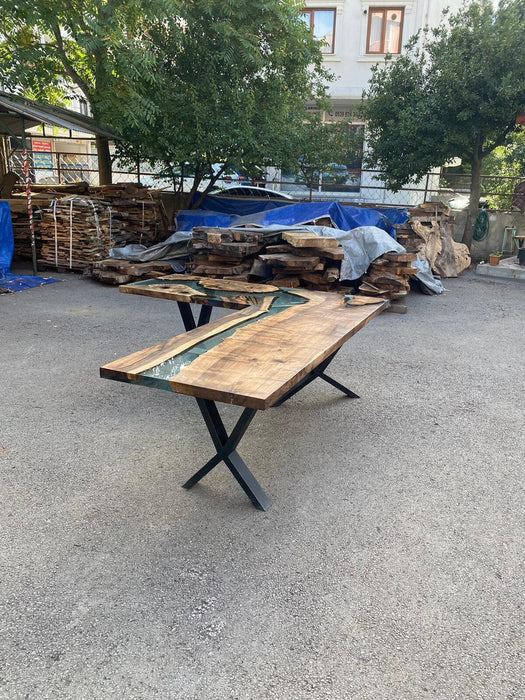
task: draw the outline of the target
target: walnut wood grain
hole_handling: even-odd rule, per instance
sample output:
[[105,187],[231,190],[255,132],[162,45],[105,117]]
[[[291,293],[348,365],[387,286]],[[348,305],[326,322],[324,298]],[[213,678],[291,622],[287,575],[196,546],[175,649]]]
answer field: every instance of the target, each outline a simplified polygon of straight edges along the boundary
[[[174,392],[257,409],[266,409],[272,405],[386,307],[387,303],[380,300],[374,305],[348,308],[340,295],[300,289],[293,293],[305,299],[306,303],[294,305],[276,313],[267,313],[276,295],[255,300],[258,306],[252,306],[182,335],[108,364],[101,368],[101,375],[108,378],[140,382],[142,373],[176,356],[225,330],[237,327],[233,334],[199,356],[174,376],[166,379]],[[150,377],[149,384],[156,381]]]

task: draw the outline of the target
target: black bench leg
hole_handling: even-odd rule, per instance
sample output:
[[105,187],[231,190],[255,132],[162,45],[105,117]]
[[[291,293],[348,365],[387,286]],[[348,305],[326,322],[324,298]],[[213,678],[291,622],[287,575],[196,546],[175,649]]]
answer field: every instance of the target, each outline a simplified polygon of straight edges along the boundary
[[228,435],[215,403],[209,400],[196,399],[217,452],[215,456],[211,459],[189,479],[183,484],[184,488],[189,489],[197,483],[218,464],[223,461],[250,499],[255,507],[264,511],[268,510],[270,506],[270,501],[265,493],[238,453],[236,449],[256,413],[255,409],[245,408],[230,435]]

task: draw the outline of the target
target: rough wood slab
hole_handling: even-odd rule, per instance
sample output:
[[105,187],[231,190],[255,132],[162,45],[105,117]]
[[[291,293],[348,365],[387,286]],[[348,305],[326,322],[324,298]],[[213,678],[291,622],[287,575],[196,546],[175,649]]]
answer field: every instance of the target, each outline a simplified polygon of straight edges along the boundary
[[417,254],[413,253],[403,253],[387,252],[383,257],[390,261],[397,262],[404,262],[408,263],[417,260]]
[[274,254],[261,254],[258,257],[262,262],[273,267],[284,267],[288,269],[309,270],[315,269],[315,268],[320,262],[320,258],[316,257],[296,256],[292,254],[282,253],[278,253]]
[[296,247],[334,248],[339,246],[337,239],[330,237],[323,237],[308,231],[284,231],[282,234],[282,238],[293,246]]
[[251,262],[240,262],[237,264],[202,262],[201,264],[196,258],[195,262],[187,265],[197,274],[202,275],[219,276],[238,275],[248,270],[251,266]]
[[329,248],[323,248],[319,247],[315,248],[310,247],[304,248],[295,248],[289,244],[277,244],[275,245],[269,245],[265,247],[265,253],[269,254],[280,253],[289,253],[298,256],[317,256],[327,258],[334,260],[344,260],[344,250],[341,246]]

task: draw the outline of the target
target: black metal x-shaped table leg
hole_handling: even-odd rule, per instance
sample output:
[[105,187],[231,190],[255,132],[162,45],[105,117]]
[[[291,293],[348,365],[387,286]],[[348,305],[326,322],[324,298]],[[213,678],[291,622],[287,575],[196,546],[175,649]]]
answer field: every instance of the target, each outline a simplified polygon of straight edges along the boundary
[[327,375],[323,371],[327,368],[334,358],[338,351],[337,350],[310,372],[297,384],[276,402],[272,407],[276,407],[281,405],[290,398],[301,390],[315,379],[320,378],[341,391],[351,398],[359,398],[359,396],[346,387]]
[[[197,402],[217,452],[208,462],[183,484],[183,488],[190,489],[222,461],[224,462],[250,499],[256,508],[265,511],[270,508],[270,501],[266,494],[236,450],[238,445],[254,417],[256,413],[256,409],[245,408],[229,436],[227,432],[216,405],[214,401],[197,398]],[[279,406],[317,378],[322,379],[341,391],[351,398],[360,398],[356,394],[324,373],[336,355],[337,350],[309,373],[297,384],[272,406]],[[192,330],[209,322],[213,306],[202,306],[196,322],[189,303],[183,302],[177,302],[186,331]]]
[[224,462],[250,499],[256,508],[265,511],[270,508],[270,501],[265,493],[236,450],[239,443],[257,412],[257,409],[245,408],[229,436],[215,404],[212,400],[196,399],[217,452],[215,456],[211,459],[184,484],[184,488],[188,489],[192,487],[222,461]]
[[178,305],[182,320],[186,331],[189,331],[201,326],[209,322],[213,308],[211,305],[201,305],[198,321],[196,322],[189,303],[185,302],[178,302]]

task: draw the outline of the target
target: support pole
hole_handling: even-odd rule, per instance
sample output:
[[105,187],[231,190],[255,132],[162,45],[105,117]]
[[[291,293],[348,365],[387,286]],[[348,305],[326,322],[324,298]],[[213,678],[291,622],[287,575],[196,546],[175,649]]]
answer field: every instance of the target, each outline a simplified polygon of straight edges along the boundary
[[38,270],[37,265],[36,247],[34,221],[31,194],[31,181],[29,169],[29,155],[25,130],[25,121],[23,116],[21,116],[21,122],[22,140],[24,164],[24,172],[26,191],[27,206],[29,221],[31,243],[32,261],[33,275],[37,275]]

